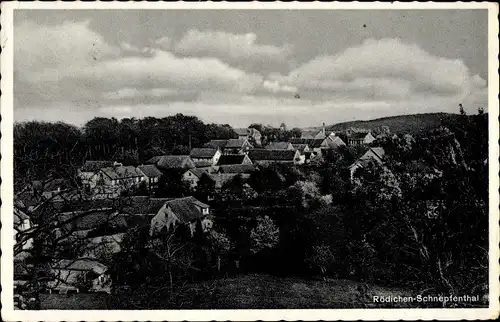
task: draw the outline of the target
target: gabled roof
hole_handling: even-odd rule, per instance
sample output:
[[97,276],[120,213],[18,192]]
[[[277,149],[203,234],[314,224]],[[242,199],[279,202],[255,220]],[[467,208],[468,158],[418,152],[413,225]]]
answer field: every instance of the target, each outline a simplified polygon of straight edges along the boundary
[[198,168],[195,168],[187,170],[189,171],[195,175],[196,177],[201,178],[203,174],[209,174],[203,169]]
[[306,144],[311,148],[319,148],[323,142],[325,140],[323,139],[307,139],[295,138],[291,138],[289,141],[290,143],[295,144]]
[[125,179],[130,178],[143,177],[143,174],[138,169],[133,166],[113,166],[115,167],[110,167],[102,168],[100,171],[102,172],[111,179]]
[[64,259],[55,264],[54,267],[56,269],[74,270],[81,271],[93,271],[99,275],[107,271],[107,266],[103,264],[96,260],[90,259]]
[[55,191],[59,189],[63,189],[68,187],[70,185],[69,184],[68,180],[60,178],[61,179],[53,179],[44,181],[38,180],[33,181],[32,184],[33,189],[40,191]]
[[363,139],[370,133],[368,132],[354,132],[348,137],[351,139]]
[[265,147],[266,149],[275,150],[288,150],[291,145],[291,143],[289,142],[271,142]]
[[372,147],[369,149],[381,159],[385,156],[385,150],[381,147]]
[[337,149],[338,149],[347,145],[345,143],[340,137],[336,136],[328,136],[324,141],[328,148]]
[[141,172],[145,175],[150,178],[156,177],[160,177],[162,174],[162,172],[153,164],[148,164],[146,165],[142,165],[138,167]]
[[222,155],[219,159],[217,165],[235,165],[242,164],[246,156],[247,155],[241,154],[228,154],[226,155]]
[[247,128],[234,128],[233,131],[239,135],[250,135],[250,130]]
[[307,144],[292,144],[292,145],[294,149],[299,151],[302,155],[303,154],[305,149],[309,147],[308,146]]
[[210,148],[193,148],[190,153],[190,157],[193,158],[202,158],[211,159],[216,154],[217,150],[217,148],[212,148],[208,147]]
[[164,206],[166,202],[173,198],[151,198],[147,196],[133,196],[123,200],[123,204],[120,210],[124,213],[132,215],[141,214],[147,215],[152,214],[157,214],[160,209]]
[[202,168],[211,167],[212,165],[212,161],[202,160],[198,161],[194,161],[195,167],[198,168]]
[[230,139],[228,140],[227,141],[227,145],[226,143],[225,148],[242,148],[246,141],[247,143],[249,142],[245,139]]
[[202,218],[204,215],[197,206],[201,208],[209,208],[209,206],[201,202],[195,198],[191,196],[187,197],[174,199],[167,202],[167,206],[172,210],[179,220],[179,221],[183,223],[187,223],[195,219]]
[[119,228],[117,227],[125,228],[127,227],[127,223],[123,216],[119,215],[113,208],[102,208],[100,209],[95,209],[84,211],[74,211],[62,213],[59,214],[58,219],[66,231],[87,230],[97,228],[102,225]]
[[205,146],[207,147],[218,148],[216,147],[223,148],[227,145],[228,141],[229,140],[222,139],[224,140],[218,139],[216,140],[210,140]]
[[222,173],[227,174],[232,174],[249,173],[254,171],[255,170],[255,166],[253,164],[249,165],[245,164],[240,164],[236,165],[223,165],[219,167],[219,171]]
[[248,154],[251,160],[259,161],[262,160],[266,160],[287,161],[293,161],[296,154],[296,150],[279,150],[257,149],[251,149]]
[[151,164],[156,164],[157,168],[170,169],[184,169],[194,167],[194,163],[188,155],[165,155],[161,156],[156,156],[147,161],[146,163]]
[[83,172],[97,172],[103,168],[113,166],[114,162],[112,161],[86,161],[84,165],[82,166],[80,170]]

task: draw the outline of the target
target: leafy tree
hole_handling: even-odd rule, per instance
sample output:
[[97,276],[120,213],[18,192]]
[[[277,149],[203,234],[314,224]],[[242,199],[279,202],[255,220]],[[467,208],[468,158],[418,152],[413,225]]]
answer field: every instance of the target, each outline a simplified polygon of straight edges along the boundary
[[251,249],[250,249],[252,253],[257,253],[261,251],[266,249],[270,249],[275,248],[279,241],[279,229],[274,223],[268,216],[267,216],[257,218],[257,226],[250,231],[250,236],[252,243]]

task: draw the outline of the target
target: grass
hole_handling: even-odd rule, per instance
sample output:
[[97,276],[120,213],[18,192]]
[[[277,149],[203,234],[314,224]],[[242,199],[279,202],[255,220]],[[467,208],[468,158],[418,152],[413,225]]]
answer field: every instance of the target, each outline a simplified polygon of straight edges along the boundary
[[109,302],[109,295],[105,293],[72,293],[67,295],[59,294],[40,294],[41,306],[42,309],[53,310],[87,310],[110,309]]

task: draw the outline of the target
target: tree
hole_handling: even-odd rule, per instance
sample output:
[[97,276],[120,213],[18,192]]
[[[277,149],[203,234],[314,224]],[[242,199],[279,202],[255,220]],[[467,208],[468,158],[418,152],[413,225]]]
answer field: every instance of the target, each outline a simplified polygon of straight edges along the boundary
[[251,249],[250,249],[252,253],[257,253],[263,250],[268,249],[272,249],[278,244],[279,240],[279,229],[274,223],[268,216],[267,216],[257,218],[257,226],[250,231],[250,236],[252,243]]
[[306,260],[312,269],[319,269],[320,272],[324,280],[327,273],[328,267],[334,262],[334,257],[328,246],[324,245],[318,246],[313,246],[312,250],[307,259]]

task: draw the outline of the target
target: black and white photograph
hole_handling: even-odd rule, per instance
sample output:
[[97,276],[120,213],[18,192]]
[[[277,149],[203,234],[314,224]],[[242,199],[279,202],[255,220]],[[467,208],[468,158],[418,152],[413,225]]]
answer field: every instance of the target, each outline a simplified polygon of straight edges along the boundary
[[308,6],[230,6],[176,7],[106,4],[25,6],[2,3],[2,315],[4,320],[140,320],[171,319],[157,312],[188,312],[176,319],[247,320],[235,312],[250,312],[252,319],[265,319],[265,311],[287,320],[314,318],[339,319],[335,312],[361,312],[363,319],[398,319],[430,309],[425,317],[496,318],[499,312],[498,272],[498,5],[490,3],[433,6],[429,3],[390,7]]

